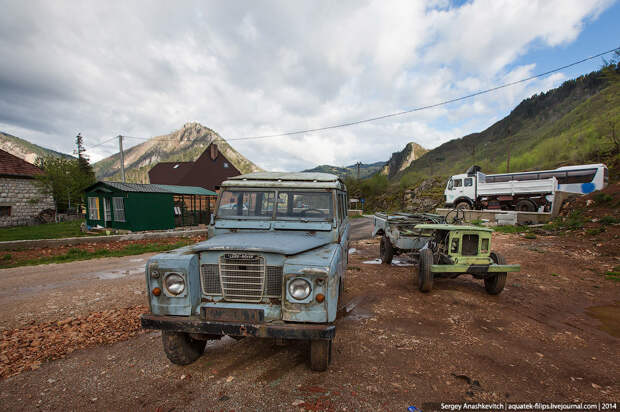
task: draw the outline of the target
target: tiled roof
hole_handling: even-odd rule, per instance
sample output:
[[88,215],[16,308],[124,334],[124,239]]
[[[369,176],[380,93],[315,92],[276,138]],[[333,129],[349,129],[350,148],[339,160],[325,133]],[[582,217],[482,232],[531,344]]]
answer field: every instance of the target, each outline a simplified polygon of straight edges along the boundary
[[160,162],[150,169],[148,173],[150,181],[159,184],[168,184],[172,185],[180,183],[185,174],[194,166],[194,162]]
[[34,165],[24,160],[5,151],[0,150],[0,175],[22,176],[31,177],[38,175],[43,174],[42,170]]

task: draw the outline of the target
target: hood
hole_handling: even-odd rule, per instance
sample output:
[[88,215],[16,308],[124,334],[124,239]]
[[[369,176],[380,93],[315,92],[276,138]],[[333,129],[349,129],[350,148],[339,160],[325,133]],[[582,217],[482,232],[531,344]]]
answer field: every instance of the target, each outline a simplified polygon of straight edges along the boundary
[[212,238],[197,244],[191,248],[194,252],[213,251],[245,251],[274,253],[286,255],[294,255],[331,243],[331,233],[327,232],[311,234],[307,232],[288,232],[265,231],[261,232],[242,232],[218,234]]

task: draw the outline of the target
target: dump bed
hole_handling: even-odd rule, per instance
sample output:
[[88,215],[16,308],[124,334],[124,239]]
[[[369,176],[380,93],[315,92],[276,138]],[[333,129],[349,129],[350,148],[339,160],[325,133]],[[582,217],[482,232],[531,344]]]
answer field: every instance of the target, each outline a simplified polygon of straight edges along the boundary
[[553,177],[548,179],[517,181],[514,180],[505,182],[486,183],[483,179],[478,179],[477,195],[482,197],[487,196],[509,195],[526,194],[553,194],[557,189],[557,179]]

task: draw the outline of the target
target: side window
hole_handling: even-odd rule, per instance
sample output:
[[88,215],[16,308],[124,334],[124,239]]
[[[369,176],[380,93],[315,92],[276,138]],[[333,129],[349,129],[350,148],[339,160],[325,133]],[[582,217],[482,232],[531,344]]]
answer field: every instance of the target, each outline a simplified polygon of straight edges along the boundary
[[339,192],[337,195],[338,213],[338,218],[339,222],[342,222],[343,218],[342,209],[342,197]]
[[456,189],[456,187],[461,187],[462,185],[462,179],[456,179],[452,182],[454,182],[453,185]]
[[473,184],[473,179],[471,178],[468,178],[464,179],[464,186],[467,187],[471,187]]

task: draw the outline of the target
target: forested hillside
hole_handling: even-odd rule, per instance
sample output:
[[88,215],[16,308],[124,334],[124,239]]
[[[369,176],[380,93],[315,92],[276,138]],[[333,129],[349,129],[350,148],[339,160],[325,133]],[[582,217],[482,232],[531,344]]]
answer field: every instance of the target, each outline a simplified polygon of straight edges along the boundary
[[[448,142],[430,151],[411,163],[409,167],[388,179],[378,176],[358,182],[350,180],[349,185],[354,195],[367,198],[371,209],[398,209],[404,207],[405,192],[415,188],[422,182],[432,177],[437,185],[445,184],[447,177],[453,174],[462,173],[473,164],[479,165],[485,173],[505,172],[509,166],[510,172],[553,168],[563,165],[604,162],[609,166],[611,180],[617,180],[620,167],[620,70],[617,65],[610,65],[604,69],[565,82],[559,87],[523,100],[508,116],[481,132],[472,134]],[[432,195],[439,195],[441,190],[435,188]]]

